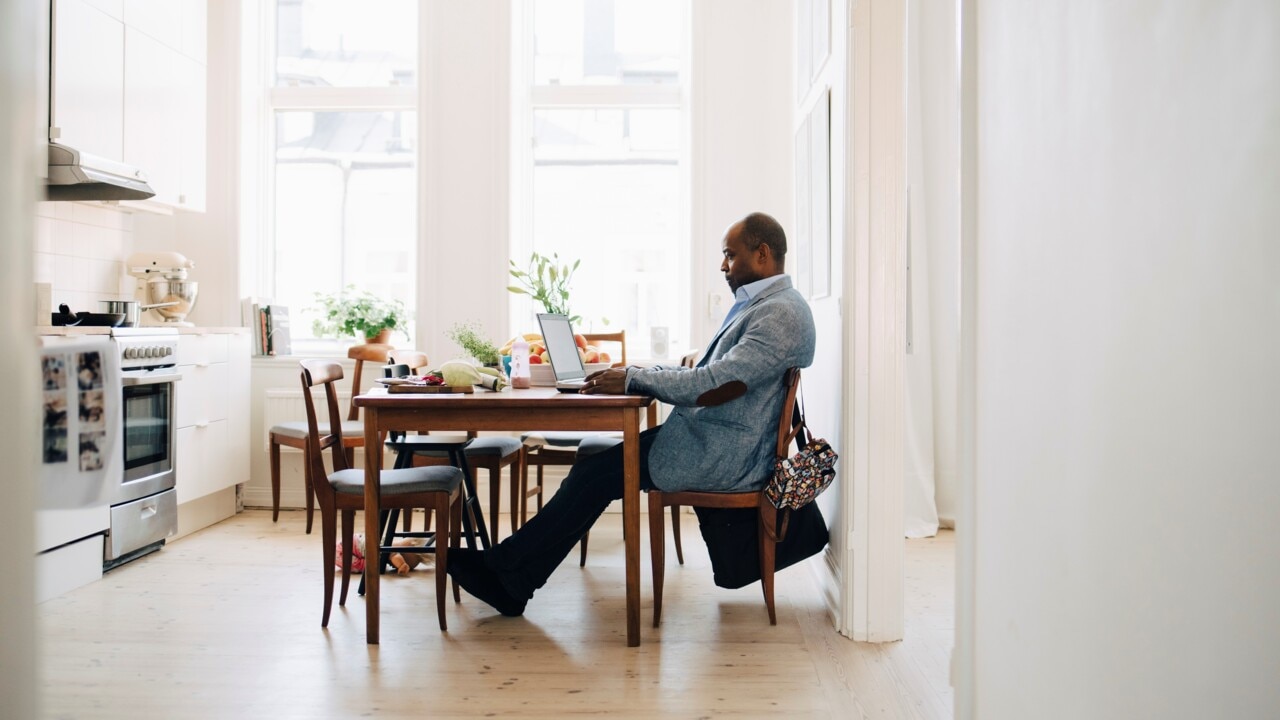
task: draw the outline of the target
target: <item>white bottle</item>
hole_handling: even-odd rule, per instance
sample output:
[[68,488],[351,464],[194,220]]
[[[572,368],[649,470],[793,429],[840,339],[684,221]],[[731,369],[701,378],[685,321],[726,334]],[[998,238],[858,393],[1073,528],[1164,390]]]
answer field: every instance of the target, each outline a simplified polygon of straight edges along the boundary
[[529,366],[529,344],[524,338],[519,338],[511,346],[511,362],[510,379],[512,388],[523,389],[531,387],[531,380]]

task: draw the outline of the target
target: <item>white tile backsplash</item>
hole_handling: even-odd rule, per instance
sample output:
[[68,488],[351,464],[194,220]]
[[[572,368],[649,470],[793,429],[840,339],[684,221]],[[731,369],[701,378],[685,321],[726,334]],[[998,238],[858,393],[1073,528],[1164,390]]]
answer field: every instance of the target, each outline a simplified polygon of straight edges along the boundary
[[132,249],[132,214],[111,207],[82,203],[60,202],[43,202],[38,204],[35,243],[34,281],[51,283],[53,307],[64,302],[74,310],[96,311],[98,300],[132,299],[132,278],[124,274],[123,262]]
[[52,253],[54,250],[54,226],[55,222],[51,217],[38,216],[36,219],[36,240],[35,253]]
[[34,281],[38,283],[44,283],[53,284],[55,272],[55,254],[44,252],[37,252],[35,255],[35,274]]

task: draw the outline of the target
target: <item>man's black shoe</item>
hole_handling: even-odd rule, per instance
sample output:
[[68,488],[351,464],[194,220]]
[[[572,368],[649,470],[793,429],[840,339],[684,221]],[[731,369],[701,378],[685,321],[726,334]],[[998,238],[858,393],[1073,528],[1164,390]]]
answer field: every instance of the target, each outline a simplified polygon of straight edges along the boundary
[[522,615],[528,599],[518,599],[511,595],[503,585],[496,572],[486,565],[482,551],[461,548],[455,549],[450,548],[448,555],[448,574],[468,593],[490,605],[505,616],[514,617]]

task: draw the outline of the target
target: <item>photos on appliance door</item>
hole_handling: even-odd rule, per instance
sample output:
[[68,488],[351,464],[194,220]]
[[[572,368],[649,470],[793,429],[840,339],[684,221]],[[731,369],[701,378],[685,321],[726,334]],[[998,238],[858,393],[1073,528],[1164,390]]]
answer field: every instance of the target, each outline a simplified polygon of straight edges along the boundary
[[102,451],[105,441],[105,414],[101,356],[98,351],[77,353],[77,374],[79,391],[79,463],[81,471],[93,471],[102,469],[103,463]]
[[68,430],[66,356],[48,355],[42,358],[43,394],[43,409],[42,438],[43,462],[47,464],[64,462],[68,460],[67,436]]
[[77,353],[77,373],[79,388],[83,390],[101,389],[103,385],[101,356],[97,351]]

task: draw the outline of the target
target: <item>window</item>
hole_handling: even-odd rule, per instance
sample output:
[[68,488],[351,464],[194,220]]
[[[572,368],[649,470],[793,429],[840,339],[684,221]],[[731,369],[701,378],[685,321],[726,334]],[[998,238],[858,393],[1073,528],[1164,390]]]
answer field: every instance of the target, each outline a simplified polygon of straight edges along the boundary
[[275,11],[274,71],[269,92],[271,168],[268,238],[262,260],[267,270],[266,294],[292,310],[295,351],[320,348],[310,333],[316,292],[335,292],[352,285],[414,307],[417,210],[417,0],[382,0],[377,3],[334,2],[323,0],[276,0]]
[[[652,357],[651,329],[664,326],[672,339],[671,357],[678,357],[688,338],[688,237],[684,218],[686,189],[686,111],[681,83],[687,7],[683,0],[533,0],[527,3],[526,50],[517,57],[517,127],[530,141],[517,143],[516,196],[519,200],[513,254],[518,263],[534,252],[582,262],[571,286],[571,309],[581,317],[580,331],[627,331],[629,357]],[[542,311],[520,295],[513,302],[513,332],[537,330],[532,313]]]

